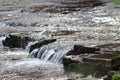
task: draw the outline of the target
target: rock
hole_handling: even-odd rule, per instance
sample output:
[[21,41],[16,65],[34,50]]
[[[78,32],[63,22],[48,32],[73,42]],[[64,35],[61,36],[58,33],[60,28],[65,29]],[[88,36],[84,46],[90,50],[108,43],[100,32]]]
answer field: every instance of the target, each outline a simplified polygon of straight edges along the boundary
[[91,75],[95,77],[101,77],[105,75],[106,73],[107,75],[108,69],[106,69],[103,65],[99,64],[96,64],[84,62],[73,60],[70,58],[65,58],[67,59],[63,58],[64,69],[68,72],[73,72],[81,74],[85,75],[83,76],[85,77],[89,75]]
[[68,64],[72,64],[76,63],[76,64],[80,62],[76,60],[73,60],[73,57],[69,57],[65,56],[63,59],[63,64],[65,67],[70,65]]
[[103,65],[111,70],[111,69],[115,69],[119,66],[117,65],[120,65],[119,61],[120,63],[120,51],[119,53],[115,53],[115,52],[111,54],[109,53],[98,54],[92,55],[88,57],[86,57],[82,60],[85,62],[94,63],[98,64],[96,63],[101,63],[101,65]]
[[56,39],[48,39],[50,40],[45,40],[39,41],[30,47],[30,49],[29,53],[34,50],[34,49],[39,48],[44,45],[51,43],[56,41]]
[[74,45],[74,49],[68,52],[67,55],[78,55],[86,53],[95,53],[96,51],[100,51],[100,48],[90,47],[85,47],[81,45]]
[[25,35],[24,36],[20,34],[11,34],[7,37],[6,38],[3,42],[2,40],[3,45],[11,48],[25,48],[29,40],[30,42],[31,38],[29,36]]
[[113,48],[120,47],[120,43],[110,43],[108,44],[98,45],[95,47],[104,48]]
[[[65,70],[74,72],[78,72],[89,75],[94,75],[94,73],[96,77],[104,76],[108,74],[109,71],[114,70],[119,70],[120,60],[120,44],[116,43],[115,44],[114,43],[110,44],[100,45],[98,46],[90,48],[92,47],[86,47],[79,45],[75,45],[73,49],[74,50],[69,51],[67,55],[65,57],[64,55],[63,62],[63,63]],[[106,79],[104,80],[112,80],[110,79],[104,78]]]
[[120,43],[109,43],[111,44],[106,44],[95,46],[99,48],[100,48],[102,52],[114,52],[112,51],[116,52],[114,51],[119,52],[120,52]]
[[103,78],[103,80],[120,80],[120,72],[118,71],[109,71],[106,77]]
[[54,2],[53,0],[53,2],[54,4],[49,5],[38,5],[30,6],[27,10],[31,12],[37,12],[41,11],[53,13],[60,13],[67,14],[74,11],[78,11],[82,9],[83,7],[83,9],[87,8],[85,9],[89,8],[102,5],[104,4],[104,2],[100,0],[61,0],[59,1],[55,1],[55,4]]

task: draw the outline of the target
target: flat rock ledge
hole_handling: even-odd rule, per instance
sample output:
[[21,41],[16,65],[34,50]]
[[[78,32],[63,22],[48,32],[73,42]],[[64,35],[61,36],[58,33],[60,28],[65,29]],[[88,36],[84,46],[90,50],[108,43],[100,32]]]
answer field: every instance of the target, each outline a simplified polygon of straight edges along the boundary
[[101,45],[94,47],[86,47],[79,45],[74,45],[74,46],[73,50],[69,51],[65,57],[64,55],[63,62],[63,63],[65,70],[79,73],[82,73],[87,76],[89,75],[93,75],[95,77],[102,77],[106,75],[111,71],[116,70],[114,71],[119,71],[120,65],[120,44],[118,43],[112,43],[114,44],[109,44]]

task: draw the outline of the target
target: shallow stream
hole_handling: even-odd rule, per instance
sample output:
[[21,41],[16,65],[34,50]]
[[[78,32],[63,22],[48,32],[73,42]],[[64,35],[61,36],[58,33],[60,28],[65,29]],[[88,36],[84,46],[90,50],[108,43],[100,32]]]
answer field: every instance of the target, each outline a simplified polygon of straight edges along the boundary
[[[61,62],[58,61],[55,63],[51,61],[47,60],[49,56],[48,55],[45,59],[39,60],[41,59],[28,58],[29,52],[24,49],[11,49],[2,45],[2,40],[4,40],[6,36],[7,36],[12,33],[15,33],[30,34],[30,36],[38,39],[47,38],[56,38],[58,41],[50,45],[57,46],[61,53],[61,49],[69,49],[74,46],[72,45],[78,44],[86,46],[94,46],[103,44],[108,43],[119,43],[120,41],[120,12],[119,8],[114,8],[114,5],[111,3],[106,4],[106,5],[94,7],[87,10],[78,11],[72,12],[68,14],[54,13],[45,12],[41,11],[36,13],[33,13],[26,9],[30,6],[37,5],[38,5],[38,3],[49,5],[47,4],[57,4],[57,0],[43,0],[35,0],[37,1],[31,0],[20,0],[22,1],[16,0],[0,0],[0,80],[66,80],[70,78],[74,78],[74,77],[78,76],[78,80],[101,80],[103,79],[94,78],[94,76],[89,75],[88,77],[82,78],[81,79],[82,74],[70,73],[65,73],[64,68]],[[52,49],[47,51],[51,53]]]

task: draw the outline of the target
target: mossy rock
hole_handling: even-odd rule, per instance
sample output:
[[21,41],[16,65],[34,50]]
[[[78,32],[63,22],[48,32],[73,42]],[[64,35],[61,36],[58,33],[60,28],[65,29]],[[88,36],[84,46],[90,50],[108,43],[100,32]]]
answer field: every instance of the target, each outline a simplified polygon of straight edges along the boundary
[[112,76],[112,80],[120,80],[120,74],[115,74]]
[[79,63],[81,62],[77,63],[72,63],[64,67],[65,71],[70,72],[74,72],[79,74],[83,74],[84,76],[82,77],[88,77],[86,76],[91,75],[95,77],[101,77],[107,74],[108,73],[108,69],[103,66],[100,64],[84,63]]
[[81,58],[81,61],[77,60],[75,56],[75,59],[73,58],[74,56],[66,56],[68,57],[63,57],[62,61],[63,61],[64,68],[66,72],[74,72],[78,74],[83,74],[84,76],[82,77],[88,77],[86,76],[91,75],[95,77],[101,77],[105,75],[107,75],[107,74],[109,70],[110,69],[108,69],[103,65],[101,63],[97,63],[83,62]]
[[33,51],[34,49],[39,48],[44,45],[47,45],[48,44],[56,41],[56,39],[48,39],[50,40],[45,40],[39,41],[30,47],[30,49],[29,53]]

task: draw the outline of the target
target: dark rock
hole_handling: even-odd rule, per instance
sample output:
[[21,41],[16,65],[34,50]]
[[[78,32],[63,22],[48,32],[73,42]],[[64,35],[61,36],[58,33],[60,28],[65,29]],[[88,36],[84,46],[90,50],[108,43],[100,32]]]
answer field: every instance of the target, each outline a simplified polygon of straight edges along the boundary
[[101,51],[100,50],[99,48],[90,47],[86,47],[79,45],[74,45],[74,49],[78,54],[81,53],[93,53],[97,51]]
[[77,79],[69,78],[71,79],[66,79],[69,80],[75,80]]
[[95,47],[104,48],[113,48],[120,47],[120,43],[110,43],[108,44],[98,45]]
[[89,63],[85,62],[86,63],[78,61],[70,59],[71,58],[68,58],[64,59],[66,58],[63,59],[64,69],[68,72],[72,72],[79,73],[85,75],[82,77],[85,77],[89,75],[91,75],[95,77],[101,77],[107,74],[108,70],[107,68],[106,68],[102,65],[98,63],[98,64]]
[[109,71],[106,77],[103,78],[103,80],[120,80],[120,72],[118,71]]
[[69,64],[73,64],[76,63],[76,64],[80,62],[76,60],[72,60],[71,58],[64,57],[62,61],[63,61],[63,65],[66,67],[67,66],[69,66]]
[[30,47],[30,51],[29,52],[33,51],[34,49],[39,48],[44,45],[51,43],[56,41],[56,39],[50,39],[48,40],[43,40],[38,42]]
[[71,12],[76,11],[82,10],[83,7],[84,11],[86,7],[86,9],[91,8],[96,6],[100,6],[104,4],[106,2],[104,2],[100,0],[62,0],[58,1],[55,1],[55,3],[51,5],[34,5],[30,7],[29,7],[28,11],[33,12],[37,12],[41,11],[53,13],[60,13],[67,14]]
[[120,43],[109,43],[111,44],[106,44],[95,46],[99,48],[100,48],[102,52],[116,52],[114,51],[119,52],[120,52]]
[[[92,47],[86,47],[79,45],[75,45],[73,49],[74,50],[69,51],[67,55],[63,58],[63,63],[65,70],[75,72],[80,72],[84,74],[91,75],[96,74],[94,75],[98,77],[107,75],[109,71],[114,70],[119,70],[120,62],[120,44],[118,43],[113,43],[111,44],[100,45],[98,46],[90,48]],[[109,75],[107,78],[106,76],[104,80],[111,80],[111,78]]]
[[2,40],[3,45],[11,48],[25,48],[29,40],[30,41],[31,40],[30,37],[26,36],[23,36],[19,34],[15,35],[17,34],[10,34],[3,42]]
[[18,26],[25,26],[23,27],[30,26],[22,23],[20,23],[10,22],[12,23],[7,23],[7,25],[15,27]]
[[100,51],[100,48],[90,47],[85,47],[81,45],[74,45],[74,49],[68,52],[67,55],[78,55],[86,53],[95,53],[96,51]]
[[109,77],[106,79],[111,80],[112,80],[112,76],[116,73],[115,71],[112,71],[108,72],[107,76]]
[[116,69],[117,66],[120,65],[119,61],[120,63],[120,51],[119,53],[107,54],[109,53],[101,54],[92,55],[83,59],[84,62],[96,63],[100,63],[106,67],[110,69]]

